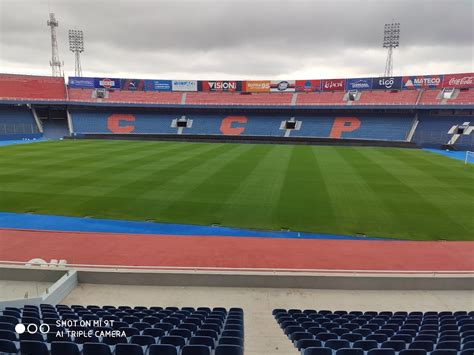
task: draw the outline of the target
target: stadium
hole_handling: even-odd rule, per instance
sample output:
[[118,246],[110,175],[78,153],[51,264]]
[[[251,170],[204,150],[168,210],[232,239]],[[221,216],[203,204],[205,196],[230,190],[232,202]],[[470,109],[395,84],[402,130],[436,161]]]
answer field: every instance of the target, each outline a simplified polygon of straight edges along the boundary
[[69,32],[70,46],[75,56],[75,75],[62,73],[55,35],[58,23],[51,12],[48,23],[52,41],[51,75],[0,72],[0,354],[47,355],[452,355],[474,355],[474,72],[393,73],[392,52],[398,46],[399,22],[385,25],[384,49],[388,49],[386,73],[382,76],[317,77],[313,79],[159,79],[160,75],[132,78],[113,74],[83,76],[79,55],[84,51],[82,32]]

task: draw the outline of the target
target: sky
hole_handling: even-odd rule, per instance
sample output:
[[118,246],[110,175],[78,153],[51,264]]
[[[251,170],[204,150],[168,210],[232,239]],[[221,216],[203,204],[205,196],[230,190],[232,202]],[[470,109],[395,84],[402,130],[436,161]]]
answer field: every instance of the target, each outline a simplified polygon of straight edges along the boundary
[[59,23],[57,30],[60,61],[64,62],[65,76],[74,76],[74,55],[68,49],[68,29],[79,29],[84,31],[85,50],[81,57],[84,76],[172,79],[234,80],[259,79],[306,79],[381,76],[384,70],[387,51],[382,47],[384,23],[400,22],[400,47],[394,50],[394,75],[412,75],[473,72],[474,44],[474,0],[125,0],[0,0],[0,72],[26,74],[50,75],[51,41],[49,28],[46,24],[50,12],[54,12]]

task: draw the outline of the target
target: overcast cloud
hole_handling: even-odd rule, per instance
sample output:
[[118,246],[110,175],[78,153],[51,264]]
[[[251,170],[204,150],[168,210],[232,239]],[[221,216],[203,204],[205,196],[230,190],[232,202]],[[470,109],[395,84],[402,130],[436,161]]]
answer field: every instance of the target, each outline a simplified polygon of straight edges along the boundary
[[66,75],[74,75],[74,56],[68,49],[67,29],[80,29],[84,31],[85,45],[82,61],[84,76],[103,76],[141,78],[188,79],[251,79],[256,78],[281,79],[330,78],[381,75],[384,70],[386,51],[381,47],[384,23],[394,20],[401,23],[400,48],[394,52],[394,75],[463,72],[473,72],[474,0],[218,0],[73,0],[0,0],[0,72],[36,74],[48,75],[51,50],[49,29],[46,25],[49,11],[54,12],[59,22],[58,35],[60,59],[64,62]]

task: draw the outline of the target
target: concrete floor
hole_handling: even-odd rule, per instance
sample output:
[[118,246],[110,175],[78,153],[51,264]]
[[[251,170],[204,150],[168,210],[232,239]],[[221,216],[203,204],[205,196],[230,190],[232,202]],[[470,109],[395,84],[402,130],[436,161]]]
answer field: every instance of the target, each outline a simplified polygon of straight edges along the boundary
[[38,297],[45,292],[45,290],[53,284],[52,282],[21,281],[0,280],[0,301],[28,298],[34,297]]
[[243,307],[245,314],[245,355],[298,355],[297,351],[279,328],[271,313],[274,308],[302,308],[339,310],[377,310],[407,311],[418,310],[424,311],[435,310],[474,310],[474,295],[472,291],[370,291],[336,290],[280,289],[258,288],[225,288],[134,286],[80,284],[63,300],[63,304],[79,304],[116,305],[173,306]]

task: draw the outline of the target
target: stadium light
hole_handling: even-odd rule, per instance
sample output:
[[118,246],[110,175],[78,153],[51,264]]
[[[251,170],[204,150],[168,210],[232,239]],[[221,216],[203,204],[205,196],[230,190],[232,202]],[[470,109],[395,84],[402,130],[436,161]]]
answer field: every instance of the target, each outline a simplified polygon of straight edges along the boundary
[[56,28],[59,24],[55,17],[55,13],[49,13],[49,19],[47,22],[47,26],[50,27],[51,37],[52,56],[51,58],[50,65],[52,69],[52,76],[62,76],[61,69],[62,64],[59,59],[59,54],[57,41]]
[[400,23],[396,22],[398,23],[393,23],[385,24],[384,29],[384,33],[383,48],[387,48],[388,50],[385,68],[384,76],[389,77],[393,75],[393,49],[399,47],[400,29]]
[[82,76],[82,69],[80,59],[80,55],[84,50],[84,42],[83,31],[79,30],[69,30],[69,48],[75,55],[75,76],[78,77]]

